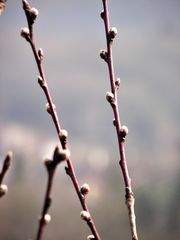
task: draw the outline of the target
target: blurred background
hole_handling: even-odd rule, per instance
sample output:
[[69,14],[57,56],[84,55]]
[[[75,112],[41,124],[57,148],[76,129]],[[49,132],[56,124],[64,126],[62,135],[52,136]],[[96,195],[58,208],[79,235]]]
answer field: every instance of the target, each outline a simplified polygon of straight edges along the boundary
[[[129,133],[126,144],[126,154],[136,200],[136,211],[139,239],[152,239],[177,240],[180,235],[180,158],[180,130],[179,126],[180,116],[179,96],[180,84],[180,0],[138,0],[134,1],[110,0],[109,5],[111,26],[117,27],[118,35],[114,43],[114,61],[116,76],[121,78],[121,85],[118,97],[122,125],[128,125]],[[44,49],[44,66],[50,90],[63,128],[67,129],[69,133],[69,145],[73,162],[80,184],[87,182],[92,189],[88,197],[88,204],[103,240],[130,239],[130,234],[126,207],[124,203],[124,186],[118,162],[119,160],[116,135],[112,122],[113,117],[111,108],[105,99],[106,92],[110,90],[107,66],[99,57],[99,50],[106,47],[105,42],[104,25],[99,16],[102,9],[102,1],[72,1],[68,0],[40,1],[31,0],[31,5],[39,10],[39,15],[34,27],[37,46]],[[4,12],[0,17],[0,168],[8,150],[12,150],[14,154],[13,163],[4,180],[10,190],[7,195],[0,200],[0,240],[16,240],[35,239],[38,221],[42,206],[46,184],[47,176],[43,161],[45,157],[51,158],[55,147],[58,141],[53,123],[45,108],[46,100],[37,82],[38,73],[30,47],[26,41],[20,37],[20,29],[26,25],[26,19],[22,7],[21,1],[8,1]],[[89,232],[86,225],[80,218],[81,208],[70,179],[65,173],[63,163],[57,170],[53,191],[53,203],[50,209],[52,220],[45,230],[44,240],[68,239],[85,239]]]

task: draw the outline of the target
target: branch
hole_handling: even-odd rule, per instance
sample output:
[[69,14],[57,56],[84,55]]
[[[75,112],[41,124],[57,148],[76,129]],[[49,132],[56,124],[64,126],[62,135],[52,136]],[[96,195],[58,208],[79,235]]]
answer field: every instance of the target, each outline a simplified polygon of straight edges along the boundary
[[113,111],[114,117],[113,123],[116,129],[117,136],[119,149],[120,158],[120,162],[119,163],[122,171],[125,187],[125,195],[126,203],[128,210],[130,227],[131,231],[132,240],[138,240],[137,232],[136,227],[136,219],[135,215],[134,206],[135,200],[131,185],[131,178],[130,180],[127,164],[125,153],[125,140],[126,136],[128,133],[128,128],[125,126],[121,126],[120,118],[119,113],[117,97],[117,90],[119,89],[120,83],[120,79],[115,79],[114,69],[113,64],[113,54],[112,49],[113,41],[117,34],[117,29],[114,27],[110,28],[109,16],[108,5],[108,0],[102,0],[103,4],[103,10],[101,13],[101,18],[104,20],[106,38],[107,50],[101,50],[100,53],[100,57],[107,63],[109,74],[111,88],[111,92],[107,92],[106,97],[107,101],[109,102],[111,106]]
[[11,153],[13,152],[8,152],[4,160],[2,168],[0,175],[0,198],[5,195],[8,191],[8,189],[7,185],[3,184],[2,185],[3,178],[4,180],[5,175],[9,168],[11,164],[13,154]]
[[[45,76],[42,63],[43,57],[43,50],[41,49],[37,50],[34,38],[33,25],[36,18],[38,14],[38,10],[34,8],[31,8],[27,0],[22,0],[23,4],[23,8],[25,12],[27,19],[28,24],[28,28],[23,28],[21,31],[21,36],[26,39],[29,43],[32,49],[35,58],[39,73],[38,82],[44,93],[47,99],[47,103],[46,107],[47,111],[51,116],[57,132],[59,140],[61,144],[62,149],[68,151],[67,140],[67,131],[62,129],[60,125],[60,122],[58,118],[55,106],[53,103],[49,90]],[[93,220],[88,209],[85,196],[82,192],[83,185],[81,188],[80,186],[75,173],[73,165],[69,157],[66,159],[67,165],[65,168],[67,174],[71,179],[77,194],[83,210],[80,215],[82,219],[86,221],[92,233],[95,240],[101,240],[97,230]],[[54,175],[55,169],[53,169],[51,179],[49,176],[49,180],[45,199],[49,195],[52,185],[52,179]],[[42,232],[38,235],[37,240],[40,240],[42,235]],[[83,217],[84,213],[88,215],[88,219]],[[39,223],[44,226],[43,220]],[[47,214],[43,211],[42,216]],[[44,207],[46,204],[46,199],[44,202]]]

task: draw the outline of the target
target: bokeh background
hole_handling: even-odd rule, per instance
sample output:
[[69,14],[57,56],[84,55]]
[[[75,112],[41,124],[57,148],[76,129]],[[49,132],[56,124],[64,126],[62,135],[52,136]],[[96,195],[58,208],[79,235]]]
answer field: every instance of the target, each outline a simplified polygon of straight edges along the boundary
[[[118,95],[122,123],[128,126],[129,132],[126,144],[126,152],[129,169],[136,198],[136,210],[139,238],[148,240],[152,239],[177,240],[180,235],[180,158],[180,130],[179,126],[180,116],[179,96],[180,86],[180,0],[138,0],[134,1],[110,0],[109,5],[111,26],[116,26],[118,30],[118,36],[114,43],[114,60],[116,76],[121,78],[121,86]],[[88,203],[103,240],[130,239],[127,213],[124,201],[124,190],[121,172],[118,163],[118,152],[115,131],[112,125],[112,111],[105,99],[105,94],[110,89],[106,64],[99,57],[99,50],[105,48],[104,25],[99,16],[102,9],[102,4],[101,0],[85,1],[81,0],[73,1],[68,0],[36,1],[31,0],[31,5],[39,9],[39,14],[35,27],[37,46],[43,48],[45,54],[44,64],[47,80],[63,127],[69,131],[69,144],[74,165],[80,184],[87,182],[91,188],[91,192],[88,197]],[[20,1],[8,1],[5,11],[0,17],[0,162],[1,166],[7,150],[12,150],[14,154],[13,164],[4,181],[9,187],[8,195],[1,199],[0,206],[0,240],[14,240],[35,239],[39,214],[41,210],[47,177],[43,162],[44,157],[51,157],[58,140],[50,117],[45,110],[46,100],[37,83],[37,69],[29,46],[25,40],[20,37],[20,29],[27,25]],[[53,204],[49,211],[53,219],[46,229],[44,239],[48,240],[65,239],[85,239],[89,232],[86,225],[80,218],[80,205],[70,180],[65,173],[63,163],[58,169],[53,190]]]

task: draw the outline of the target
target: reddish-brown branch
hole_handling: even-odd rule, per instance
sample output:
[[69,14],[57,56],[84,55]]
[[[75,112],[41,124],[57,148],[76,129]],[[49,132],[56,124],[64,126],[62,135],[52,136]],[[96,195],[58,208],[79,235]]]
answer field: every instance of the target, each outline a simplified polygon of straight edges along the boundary
[[108,5],[108,0],[102,0],[103,4],[103,12],[101,13],[101,17],[103,18],[105,26],[106,40],[107,46],[107,50],[106,57],[101,51],[101,57],[107,62],[109,74],[111,88],[112,95],[110,95],[111,93],[108,93],[107,99],[110,103],[112,107],[114,115],[114,124],[116,128],[116,131],[118,140],[120,159],[120,164],[124,180],[125,188],[125,192],[126,204],[128,209],[131,232],[132,240],[138,240],[135,217],[134,206],[135,199],[132,191],[131,182],[129,175],[126,158],[125,153],[125,146],[124,148],[125,141],[125,137],[127,134],[126,130],[125,132],[121,125],[119,113],[118,103],[117,98],[117,91],[116,80],[114,74],[112,47],[112,46],[114,38],[117,33],[117,29],[110,28],[109,16]]
[[[31,11],[30,5],[29,4],[27,0],[23,0],[23,6],[27,18],[29,33],[26,34],[26,30],[24,36],[24,32],[21,32],[21,34],[30,44],[36,61],[39,73],[38,81],[45,94],[48,104],[48,111],[51,115],[54,124],[62,147],[65,151],[66,150],[68,149],[67,142],[62,140],[61,135],[62,131],[55,107],[52,100],[47,83],[44,72],[42,64],[42,60],[37,51],[35,42],[34,38],[33,27],[34,20],[33,22],[30,18],[29,11]],[[77,178],[75,174],[74,167],[69,157],[66,161],[67,163],[66,172],[70,177],[71,179],[79,199],[83,210],[89,213],[85,198],[81,193],[79,184]],[[43,215],[44,215],[46,211],[44,209],[46,209],[46,200],[48,197],[51,191],[53,178],[54,174],[54,171],[53,174],[49,175],[48,185],[47,187],[44,204],[41,218],[44,219]],[[100,240],[100,237],[95,225],[91,216],[89,217],[91,218],[85,219],[90,229],[96,240]],[[40,219],[40,224],[37,236],[37,240],[40,240],[42,235],[44,225],[44,221]]]
[[4,160],[1,172],[0,173],[0,197],[4,196],[7,192],[8,191],[8,187],[6,185],[2,184],[4,178],[11,164],[12,158],[12,152],[8,152]]

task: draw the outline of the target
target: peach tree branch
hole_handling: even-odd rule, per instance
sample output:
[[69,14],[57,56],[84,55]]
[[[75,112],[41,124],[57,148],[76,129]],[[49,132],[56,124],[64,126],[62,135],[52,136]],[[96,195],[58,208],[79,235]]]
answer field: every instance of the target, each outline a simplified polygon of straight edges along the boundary
[[112,48],[113,42],[117,34],[117,29],[114,27],[110,27],[109,15],[108,4],[108,0],[102,0],[103,6],[103,10],[101,13],[101,18],[104,20],[106,38],[107,50],[101,50],[100,53],[100,57],[107,63],[109,75],[111,90],[110,92],[107,92],[106,97],[107,101],[109,102],[111,106],[113,111],[114,117],[113,123],[116,129],[117,136],[119,149],[120,159],[119,163],[120,165],[123,176],[125,187],[125,193],[126,205],[128,209],[129,220],[131,232],[132,240],[138,240],[137,232],[136,227],[136,220],[134,208],[135,198],[132,190],[131,181],[129,174],[125,153],[125,140],[126,136],[128,133],[128,128],[125,126],[121,126],[118,104],[117,95],[117,90],[119,89],[120,85],[120,79],[115,79],[114,69],[113,62],[113,53]]
[[[42,62],[43,58],[43,50],[41,49],[37,50],[34,38],[33,25],[36,18],[38,14],[38,10],[31,7],[27,0],[22,0],[23,4],[23,8],[25,12],[28,24],[28,28],[23,28],[21,31],[21,36],[26,39],[29,43],[32,49],[35,58],[39,73],[38,82],[43,91],[45,95],[47,100],[46,109],[51,116],[56,129],[61,146],[62,150],[69,152],[67,144],[67,131],[62,129],[60,125],[60,122],[57,115],[56,108],[54,104],[48,87],[43,68]],[[65,167],[66,173],[71,179],[80,202],[82,207],[81,218],[86,221],[93,235],[90,235],[91,239],[100,240],[100,237],[87,205],[86,200],[85,194],[83,194],[84,184],[81,188],[76,176],[72,162],[68,154],[66,160],[67,166]],[[46,206],[46,197],[47,199],[51,191],[52,185],[52,180],[56,168],[55,166],[50,174],[49,172],[49,178],[45,198],[44,205],[40,222],[41,233],[37,234],[37,240],[40,240],[42,235],[42,230],[45,225],[44,223],[44,219],[47,213],[49,206],[50,205]]]

